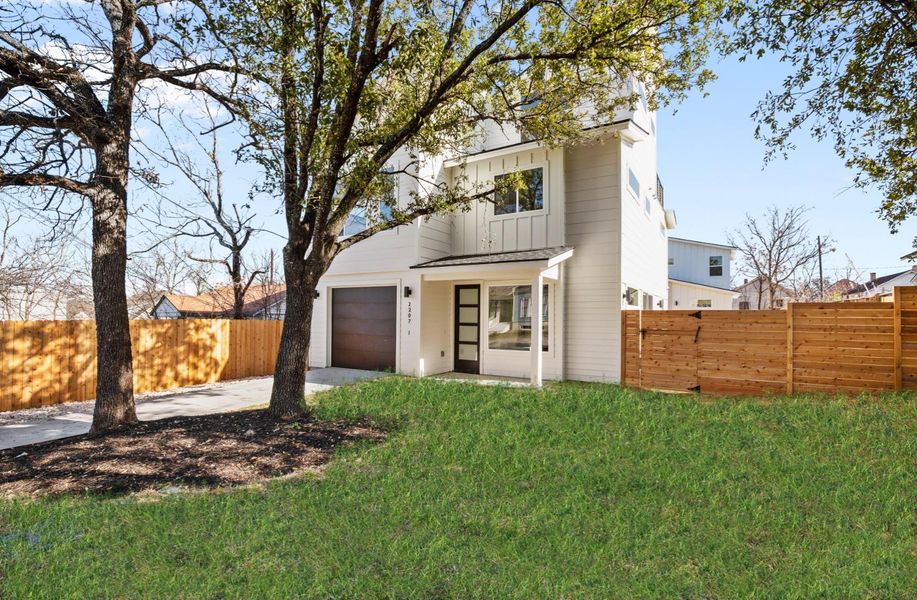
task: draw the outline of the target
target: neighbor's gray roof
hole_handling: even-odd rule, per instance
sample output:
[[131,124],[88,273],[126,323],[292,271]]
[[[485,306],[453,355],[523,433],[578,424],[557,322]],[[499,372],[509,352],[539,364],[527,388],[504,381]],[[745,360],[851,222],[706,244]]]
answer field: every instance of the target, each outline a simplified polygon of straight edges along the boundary
[[531,250],[482,254],[459,255],[449,256],[415,265],[410,268],[423,268],[490,264],[537,261],[547,260],[571,251],[573,247],[560,247],[544,248]]

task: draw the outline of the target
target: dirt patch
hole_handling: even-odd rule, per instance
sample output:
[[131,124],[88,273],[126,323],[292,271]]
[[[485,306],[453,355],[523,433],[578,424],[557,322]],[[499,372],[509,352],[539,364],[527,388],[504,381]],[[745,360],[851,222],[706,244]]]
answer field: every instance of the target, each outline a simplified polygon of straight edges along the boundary
[[84,435],[0,451],[0,497],[73,493],[91,493],[116,494],[183,487],[222,487],[253,483],[318,467],[329,460],[336,446],[345,442],[363,439],[381,440],[384,432],[361,425],[307,420],[282,423],[269,418],[263,409],[239,412],[146,421],[133,428],[101,435]]

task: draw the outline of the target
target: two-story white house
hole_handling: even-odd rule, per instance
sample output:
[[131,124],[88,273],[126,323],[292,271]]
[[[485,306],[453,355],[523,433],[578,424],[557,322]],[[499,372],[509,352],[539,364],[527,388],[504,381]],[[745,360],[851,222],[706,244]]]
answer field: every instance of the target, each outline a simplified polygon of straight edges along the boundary
[[[340,253],[318,285],[312,327],[310,365],[389,370],[418,377],[454,372],[525,378],[537,384],[545,378],[616,382],[621,376],[621,310],[628,308],[660,309],[667,307],[667,215],[657,193],[655,115],[644,106],[614,116],[591,128],[598,138],[592,143],[556,149],[496,127],[485,129],[480,146],[460,156],[427,158],[422,178],[399,176],[396,181],[397,201],[406,203],[411,192],[424,192],[420,181],[462,177],[471,183],[490,184],[512,172],[521,172],[525,186],[453,214],[433,216],[369,238]],[[396,171],[404,166],[397,156],[392,166]],[[359,218],[348,225],[360,228]]]
[[676,309],[707,308],[728,310],[733,308],[733,300],[739,295],[731,289],[731,263],[735,258],[737,249],[733,246],[672,237],[668,237],[668,246],[669,308]]

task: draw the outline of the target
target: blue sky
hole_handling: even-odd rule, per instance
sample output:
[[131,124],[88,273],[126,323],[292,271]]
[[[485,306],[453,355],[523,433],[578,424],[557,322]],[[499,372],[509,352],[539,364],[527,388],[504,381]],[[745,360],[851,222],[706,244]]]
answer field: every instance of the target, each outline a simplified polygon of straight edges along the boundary
[[[851,189],[852,176],[827,142],[815,142],[804,130],[795,137],[797,148],[787,160],[779,159],[764,166],[764,144],[754,138],[755,124],[749,115],[767,91],[780,85],[786,70],[774,59],[741,63],[734,59],[715,59],[709,64],[719,78],[707,88],[708,96],[696,93],[679,106],[661,108],[658,115],[658,168],[666,190],[666,204],[677,211],[679,224],[674,236],[725,243],[728,231],[739,227],[746,213],[761,214],[771,203],[780,207],[804,205],[812,208],[808,216],[812,233],[828,234],[837,241],[837,251],[825,256],[826,278],[846,275],[849,256],[861,278],[873,271],[883,275],[910,267],[898,258],[911,250],[911,242],[917,234],[917,222],[906,223],[895,236],[875,213],[882,197],[876,190]],[[228,185],[243,198],[258,173],[249,165],[233,165],[228,150],[224,167],[233,182]],[[263,216],[261,224],[278,233],[285,234],[283,221],[277,213],[278,200],[262,197],[255,201],[255,209]],[[278,236],[265,234],[257,242],[258,252],[271,247],[279,249],[283,242]],[[168,192],[174,197],[191,192],[178,175],[165,176],[175,184]],[[136,184],[131,188],[136,200],[157,201]],[[235,146],[236,138],[223,139],[228,148]]]
[[766,92],[779,86],[786,72],[780,63],[772,59],[739,63],[735,58],[713,60],[710,65],[719,79],[707,88],[708,96],[696,93],[680,106],[661,108],[658,115],[658,169],[665,188],[667,206],[676,210],[679,225],[673,236],[725,243],[727,231],[739,227],[746,213],[760,214],[771,204],[781,207],[804,205],[810,207],[809,220],[812,234],[825,233],[837,240],[837,251],[825,257],[826,277],[843,276],[849,255],[857,269],[866,276],[870,270],[882,274],[910,268],[899,257],[911,250],[911,243],[917,233],[917,224],[912,220],[893,236],[875,212],[883,197],[877,190],[850,189],[853,175],[836,155],[830,141],[816,142],[804,130],[794,138],[797,148],[786,161],[780,158],[764,166],[765,143],[754,139],[755,122],[749,116]]

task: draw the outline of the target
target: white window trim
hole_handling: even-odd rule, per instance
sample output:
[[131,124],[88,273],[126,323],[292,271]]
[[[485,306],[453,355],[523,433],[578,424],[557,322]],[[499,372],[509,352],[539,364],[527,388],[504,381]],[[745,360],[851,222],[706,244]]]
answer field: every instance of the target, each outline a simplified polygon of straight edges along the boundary
[[[389,174],[394,178],[393,192],[394,200],[393,208],[399,208],[401,204],[400,197],[400,174],[393,169]],[[401,226],[399,226],[376,233],[367,240],[378,235],[384,235],[393,231],[397,235]],[[342,232],[337,238],[338,242],[358,234],[366,230],[364,229],[358,232],[346,235]],[[367,225],[367,229],[372,225]],[[348,219],[351,217],[348,214]]]
[[[531,348],[525,350],[491,349],[489,345],[489,333],[487,329],[489,325],[489,316],[490,288],[505,286],[531,286],[532,280],[487,280],[481,283],[484,300],[481,305],[482,352],[491,353],[496,356],[519,356],[524,353],[531,353]],[[543,357],[554,358],[557,345],[555,331],[556,327],[555,312],[555,282],[545,280],[544,285],[548,286],[548,321],[549,349],[542,352]]]
[[[707,273],[709,277],[723,277],[725,274],[725,257],[722,255],[709,255],[708,258]],[[719,275],[715,275],[710,272],[716,265],[711,264],[712,259],[719,258],[721,263],[718,265],[721,271]]]
[[543,205],[541,209],[503,214],[499,215],[495,214],[495,206],[492,199],[485,201],[485,205],[486,217],[491,220],[499,221],[524,217],[550,214],[550,197],[549,160],[532,162],[524,166],[517,166],[493,171],[491,175],[492,184],[498,176],[540,168],[543,170]]
[[624,168],[625,166],[624,179],[624,185],[626,189],[630,194],[637,202],[639,204],[641,201],[641,197],[639,192],[632,189],[630,182],[630,174],[632,171],[639,184],[640,181],[636,171],[633,170],[630,166],[629,161],[625,161]]

